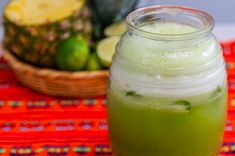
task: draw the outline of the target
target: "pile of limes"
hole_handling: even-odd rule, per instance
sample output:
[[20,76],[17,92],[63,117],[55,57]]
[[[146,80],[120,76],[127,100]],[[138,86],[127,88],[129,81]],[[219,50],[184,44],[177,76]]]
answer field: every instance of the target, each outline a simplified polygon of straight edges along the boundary
[[98,42],[96,49],[96,51],[91,51],[89,45],[87,41],[80,38],[75,37],[71,37],[67,39],[62,42],[57,50],[56,56],[55,58],[57,67],[61,70],[71,71],[88,70],[88,71],[95,70],[101,70],[107,68],[111,65],[112,58],[115,52],[115,49],[118,42],[122,33],[126,31],[125,23],[124,22],[120,22],[118,23],[112,24],[112,25],[106,28],[104,32],[107,37]]

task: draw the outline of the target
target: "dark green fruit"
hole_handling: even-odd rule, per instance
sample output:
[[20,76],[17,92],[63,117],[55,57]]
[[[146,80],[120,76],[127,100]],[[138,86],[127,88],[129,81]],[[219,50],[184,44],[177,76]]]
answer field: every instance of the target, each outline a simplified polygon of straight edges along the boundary
[[93,13],[93,22],[94,30],[93,34],[95,38],[98,38],[103,37],[103,29],[109,25],[113,23],[124,19],[128,13],[129,13],[134,10],[138,2],[138,0],[88,0],[88,4],[91,9]]
[[86,70],[91,71],[97,70],[101,70],[102,68],[102,66],[98,57],[96,53],[92,53],[89,58],[88,62],[86,66]]
[[56,55],[55,59],[57,67],[62,70],[70,71],[74,71],[84,69],[85,66],[89,58],[90,52],[89,47],[87,41],[82,40],[78,40],[76,37],[72,37],[64,41],[60,44],[58,49]]

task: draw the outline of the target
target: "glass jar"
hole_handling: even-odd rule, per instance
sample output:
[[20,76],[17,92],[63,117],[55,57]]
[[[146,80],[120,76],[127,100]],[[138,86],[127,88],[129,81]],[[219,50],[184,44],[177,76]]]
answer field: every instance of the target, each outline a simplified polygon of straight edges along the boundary
[[218,155],[222,141],[226,112],[226,101],[227,93],[226,72],[221,49],[219,44],[214,36],[211,32],[214,26],[214,21],[212,17],[206,13],[195,9],[178,6],[153,6],[137,10],[129,14],[126,20],[128,30],[122,37],[117,46],[116,50],[110,70],[110,79],[108,93],[108,117],[110,136],[113,152],[115,156],[214,156]]

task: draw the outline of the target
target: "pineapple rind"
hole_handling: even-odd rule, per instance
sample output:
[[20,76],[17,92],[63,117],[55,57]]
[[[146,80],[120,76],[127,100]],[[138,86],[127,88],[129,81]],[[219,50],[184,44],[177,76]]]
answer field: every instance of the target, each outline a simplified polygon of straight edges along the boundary
[[85,7],[80,9],[75,12],[69,17],[59,21],[53,22],[49,22],[39,25],[27,25],[29,26],[19,25],[10,21],[5,15],[4,20],[5,32],[4,45],[7,49],[20,59],[23,61],[39,67],[43,67],[56,68],[54,59],[56,54],[56,50],[60,42],[65,39],[71,36],[82,36],[84,39],[89,41],[91,36],[92,26],[90,20],[90,14],[87,14],[87,8]]

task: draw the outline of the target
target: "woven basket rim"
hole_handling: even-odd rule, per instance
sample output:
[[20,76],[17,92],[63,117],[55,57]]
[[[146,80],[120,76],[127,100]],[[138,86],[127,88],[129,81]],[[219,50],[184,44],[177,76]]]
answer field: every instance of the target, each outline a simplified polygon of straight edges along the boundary
[[61,71],[48,68],[42,68],[36,67],[32,65],[26,63],[22,61],[17,58],[7,50],[8,49],[3,48],[3,57],[15,71],[15,72],[19,71],[24,72],[29,72],[34,75],[43,78],[48,77],[46,78],[63,79],[69,79],[67,80],[74,79],[82,79],[86,78],[103,77],[108,77],[109,72],[107,71],[109,70],[91,71],[77,71],[73,72],[65,71]]

